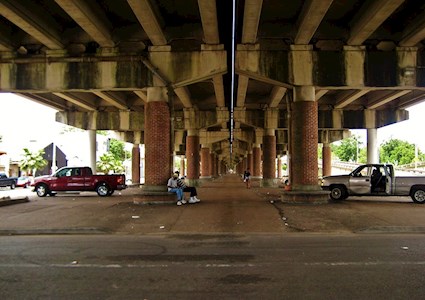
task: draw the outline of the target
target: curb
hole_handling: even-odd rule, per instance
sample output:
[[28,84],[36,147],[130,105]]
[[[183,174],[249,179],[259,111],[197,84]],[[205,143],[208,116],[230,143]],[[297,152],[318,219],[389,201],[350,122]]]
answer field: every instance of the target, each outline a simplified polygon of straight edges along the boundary
[[3,206],[13,205],[16,204],[25,203],[29,202],[29,198],[28,197],[12,199],[9,197],[2,197],[4,198],[0,198],[0,207]]
[[8,229],[0,230],[0,236],[26,235],[66,235],[64,234],[71,235],[83,235],[100,234],[104,234],[111,233],[111,230],[105,228],[87,227],[81,228],[66,228],[34,229]]

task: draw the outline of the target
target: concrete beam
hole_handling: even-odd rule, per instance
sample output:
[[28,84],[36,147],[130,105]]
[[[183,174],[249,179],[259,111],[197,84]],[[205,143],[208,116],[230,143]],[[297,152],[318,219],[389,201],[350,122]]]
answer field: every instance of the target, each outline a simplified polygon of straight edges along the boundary
[[223,77],[220,75],[218,75],[213,77],[213,81],[215,94],[217,101],[217,107],[225,107],[225,101],[224,90]]
[[238,78],[238,82],[237,97],[236,106],[239,107],[243,107],[245,104],[245,102],[247,91],[249,79],[250,78],[242,75],[239,75]]
[[104,130],[127,131],[131,132],[144,131],[144,112],[138,112],[129,111],[121,112],[100,112],[96,111],[86,112],[80,112],[60,111],[56,113],[56,121],[65,124],[82,129],[89,130]]
[[287,89],[283,87],[275,86],[272,90],[270,96],[269,107],[272,108],[277,107],[280,103],[287,91]]
[[90,36],[102,47],[114,47],[115,44],[112,39],[111,34],[111,29],[112,27],[105,16],[100,13],[102,11],[99,6],[96,8],[97,5],[95,1],[93,1],[88,5],[87,1],[81,0],[54,0],[83,30]]
[[167,45],[167,40],[160,24],[156,16],[149,0],[127,0],[127,1],[137,18],[139,22],[148,36],[154,46]]
[[371,1],[367,1],[360,11],[360,15],[356,16],[357,22],[351,26],[350,36],[347,42],[348,45],[361,45],[383,22],[406,0],[376,0],[371,3]]
[[[70,108],[67,105],[65,100],[61,98],[56,99],[52,99],[45,97],[41,94],[31,93],[33,94],[19,93],[15,93],[15,94],[25,98],[32,101],[43,105],[57,110],[66,110]],[[57,100],[60,99],[59,101]]]
[[324,89],[318,90],[316,88],[315,93],[315,99],[316,101],[320,100],[320,98],[324,96],[329,90]]
[[129,108],[128,106],[125,102],[120,99],[118,99],[105,92],[99,91],[92,91],[92,93],[96,95],[112,105],[116,107],[121,110],[128,110]]
[[229,136],[229,135],[228,131],[209,131],[201,130],[200,133],[200,144],[204,145],[205,144],[211,144],[219,142],[228,140]]
[[369,92],[369,90],[356,90],[354,91],[351,90],[341,93],[339,96],[336,100],[336,105],[333,107],[336,109],[341,109],[345,107],[353,102],[362,96]]
[[405,46],[410,47],[415,46],[420,43],[424,38],[425,40],[425,13],[420,13],[415,19],[415,20],[408,25],[403,32],[402,36],[402,40],[399,43],[400,46]]
[[227,64],[226,51],[222,50],[218,50],[214,51],[202,51],[182,52],[160,51],[149,51],[149,59],[156,68],[161,71],[161,74],[171,82],[173,88],[181,87],[198,82],[208,80],[216,76],[225,74],[227,71]]
[[367,109],[375,109],[395,99],[407,94],[411,92],[411,90],[403,90],[401,91],[396,91],[384,96],[373,100],[369,102],[367,106],[366,104]]
[[303,8],[297,22],[297,32],[294,40],[294,44],[308,45],[310,41],[317,29],[326,13],[334,0],[319,0],[321,1],[313,0],[307,0],[303,6]]
[[204,33],[204,42],[208,44],[219,44],[219,39],[218,24],[217,17],[216,0],[198,0],[198,4],[201,17],[202,25]]
[[144,103],[147,103],[147,92],[140,90],[137,90],[133,91],[139,98],[143,100]]
[[12,51],[15,48],[12,41],[12,30],[10,27],[3,24],[0,24],[0,52],[8,51]]
[[2,91],[13,92],[27,92],[60,91],[71,90],[75,91],[100,90],[123,90],[122,86],[129,90],[139,90],[152,85],[153,75],[140,59],[139,56],[130,56],[119,56],[93,57],[87,62],[86,58],[62,57],[52,57],[48,60],[44,57],[25,58],[20,61],[20,58],[2,58],[0,66],[0,84]]
[[97,107],[93,104],[86,101],[78,98],[72,95],[70,95],[62,93],[52,93],[55,95],[66,100],[67,101],[72,103],[86,110],[92,111],[96,111],[97,109]]
[[17,1],[3,0],[0,3],[0,14],[7,19],[50,49],[61,49],[65,47],[61,40],[59,31],[54,28],[44,20],[44,16],[37,15],[26,6],[25,7],[16,2]]
[[262,7],[263,0],[245,0],[244,13],[243,25],[242,34],[242,38],[241,40],[242,44],[255,44],[257,41],[257,35],[259,23]]
[[405,109],[410,107],[411,106],[421,103],[425,101],[425,91],[413,90],[411,94],[410,93],[408,97],[400,97],[400,98],[397,105],[398,109]]
[[177,95],[185,108],[191,108],[192,106],[191,100],[191,96],[189,91],[187,87],[182,87],[174,89],[175,94]]

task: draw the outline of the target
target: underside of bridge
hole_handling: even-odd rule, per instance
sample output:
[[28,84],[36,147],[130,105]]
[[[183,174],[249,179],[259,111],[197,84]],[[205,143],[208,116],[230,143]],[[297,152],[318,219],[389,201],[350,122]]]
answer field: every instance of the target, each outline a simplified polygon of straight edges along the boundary
[[82,129],[119,131],[124,140],[137,144],[146,143],[146,126],[153,126],[159,106],[149,107],[149,103],[160,101],[167,103],[171,123],[162,130],[170,130],[170,151],[187,157],[188,142],[206,148],[222,162],[232,166],[255,154],[255,148],[262,147],[264,162],[271,155],[277,156],[287,152],[306,169],[318,162],[303,163],[306,157],[317,159],[317,143],[327,144],[347,136],[348,129],[373,129],[408,119],[408,113],[405,108],[423,101],[425,94],[424,50],[425,28],[425,2],[413,0],[309,0],[305,1],[283,0],[173,0],[0,0],[0,91],[14,93],[59,110],[56,120]]

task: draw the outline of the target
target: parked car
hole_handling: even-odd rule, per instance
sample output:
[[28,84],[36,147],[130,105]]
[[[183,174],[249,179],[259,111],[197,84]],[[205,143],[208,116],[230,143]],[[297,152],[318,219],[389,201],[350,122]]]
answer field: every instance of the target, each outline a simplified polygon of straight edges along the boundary
[[95,191],[100,196],[111,196],[115,190],[122,190],[127,187],[124,174],[100,175],[93,175],[91,168],[87,167],[63,167],[52,175],[41,176],[34,179],[34,190],[40,198],[47,195],[54,196],[57,192],[66,191]]
[[396,177],[394,171],[393,165],[389,164],[366,164],[358,167],[350,173],[346,175],[328,176],[323,177],[322,182],[322,189],[331,191],[330,196],[333,200],[343,200],[350,196],[410,196],[414,202],[424,204],[425,202],[425,177],[417,176],[410,176]]
[[15,189],[15,188],[17,184],[17,177],[9,177],[4,173],[0,173],[0,187],[10,187],[10,189]]
[[27,188],[28,187],[31,185],[31,178],[27,176],[20,176],[22,177],[18,177],[17,180],[16,186],[19,187]]

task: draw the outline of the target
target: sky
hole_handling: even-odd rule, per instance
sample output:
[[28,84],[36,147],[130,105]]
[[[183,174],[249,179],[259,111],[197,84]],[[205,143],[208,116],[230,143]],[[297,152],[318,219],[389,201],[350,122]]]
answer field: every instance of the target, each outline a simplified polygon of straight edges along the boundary
[[[3,138],[3,142],[0,145],[0,150],[7,151],[11,153],[21,152],[24,147],[34,150],[38,150],[43,148],[52,142],[57,135],[62,131],[65,125],[55,121],[55,116],[56,110],[27,99],[17,95],[6,93],[0,93],[0,134]],[[425,107],[425,100],[423,103],[407,108],[409,112],[409,120],[401,122],[378,129],[378,145],[392,138],[403,140],[417,145],[422,152],[425,152],[425,134],[421,131],[424,129]],[[352,130],[352,134],[360,136],[364,146],[366,145],[366,129],[360,130]]]

